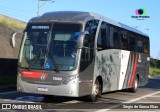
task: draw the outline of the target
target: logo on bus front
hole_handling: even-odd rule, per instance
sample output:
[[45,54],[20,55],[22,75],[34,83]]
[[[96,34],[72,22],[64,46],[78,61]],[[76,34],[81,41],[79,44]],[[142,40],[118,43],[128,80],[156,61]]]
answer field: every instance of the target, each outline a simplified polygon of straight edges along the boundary
[[43,73],[41,77],[40,78],[41,80],[45,80],[48,76],[48,74],[47,73]]

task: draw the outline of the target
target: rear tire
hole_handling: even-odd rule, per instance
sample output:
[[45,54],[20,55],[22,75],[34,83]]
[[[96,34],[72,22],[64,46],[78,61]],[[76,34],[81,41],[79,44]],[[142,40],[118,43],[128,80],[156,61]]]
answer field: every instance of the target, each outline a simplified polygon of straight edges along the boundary
[[94,86],[93,89],[93,94],[89,95],[88,97],[88,101],[92,102],[96,101],[98,97],[101,97],[102,91],[102,87],[99,81],[97,80],[96,80],[94,85],[92,86]]
[[137,92],[139,83],[138,77],[136,76],[134,80],[133,86],[134,87],[130,88],[130,92],[135,93]]

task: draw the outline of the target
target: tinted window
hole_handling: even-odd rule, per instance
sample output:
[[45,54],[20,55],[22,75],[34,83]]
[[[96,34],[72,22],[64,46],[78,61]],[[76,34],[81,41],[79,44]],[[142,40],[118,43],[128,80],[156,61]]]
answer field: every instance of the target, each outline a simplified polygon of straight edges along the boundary
[[136,52],[143,52],[142,48],[143,50],[143,43],[142,39],[140,35],[136,35]]
[[116,27],[110,27],[110,47],[116,49],[120,49],[120,43],[121,45],[120,40],[119,29]]
[[91,20],[87,22],[85,27],[85,31],[88,31],[89,33],[89,35],[85,35],[83,42],[83,46],[81,54],[81,60],[80,71],[83,71],[89,66],[93,59],[94,49],[91,48],[94,48],[95,35],[96,33],[99,21],[100,20]]
[[148,38],[144,38],[144,41],[143,52],[148,54],[150,52],[149,49],[149,39]]
[[109,48],[109,25],[107,23],[103,22],[101,25],[101,26],[98,37],[97,44],[98,50],[103,50]]
[[121,41],[120,45],[122,50],[128,50],[128,31],[123,29],[119,29],[122,31],[119,32],[120,34],[119,33]]
[[[62,24],[57,23],[53,24],[30,24],[28,25],[26,30],[25,30],[23,42],[24,44],[21,49],[21,54],[20,59],[21,67],[28,67],[36,69],[53,69],[57,68],[60,70],[72,70],[76,67],[77,55],[77,50],[76,48],[77,44],[77,40],[79,33],[81,30],[81,25],[79,24],[66,24],[68,23]],[[52,28],[50,27],[53,26]]]
[[85,47],[82,48],[81,61],[90,61],[90,48],[89,50],[90,47],[89,36],[85,36],[83,43],[83,46]]

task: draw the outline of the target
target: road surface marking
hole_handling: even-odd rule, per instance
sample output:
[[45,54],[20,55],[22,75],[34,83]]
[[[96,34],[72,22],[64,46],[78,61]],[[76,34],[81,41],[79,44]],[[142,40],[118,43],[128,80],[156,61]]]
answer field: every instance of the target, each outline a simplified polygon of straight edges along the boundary
[[23,97],[18,97],[14,100],[22,101],[26,102],[24,101],[29,102],[27,101],[31,102],[29,101],[34,102],[41,102],[43,99],[43,97],[31,96],[21,96]]
[[144,104],[147,103],[145,104],[151,103],[160,104],[160,102],[156,101],[158,102],[137,102],[140,103]]
[[[160,94],[160,91],[156,91],[158,92],[155,92],[151,94],[145,95],[141,97],[137,98],[124,102],[121,103],[132,103],[141,99],[146,99],[144,98],[149,97],[155,95]],[[121,105],[122,104],[118,104],[113,106],[112,106],[108,109],[101,109],[97,111],[94,112],[105,112],[115,108]],[[147,102],[145,103],[149,103],[151,102]],[[156,103],[157,103],[157,102],[156,101]]]
[[137,101],[141,99],[146,99],[144,98],[149,97],[160,93],[160,91],[156,91],[158,92],[155,92],[151,94],[146,95],[141,97],[130,100],[126,102],[122,102],[125,103],[131,103]]
[[73,100],[72,101],[68,101],[55,104],[53,105],[60,106],[70,104],[81,103],[83,101]]
[[67,104],[80,103],[82,102],[77,100],[73,100],[71,101],[62,102],[62,103]]
[[148,96],[151,97],[158,97],[156,98],[160,97],[160,96]]

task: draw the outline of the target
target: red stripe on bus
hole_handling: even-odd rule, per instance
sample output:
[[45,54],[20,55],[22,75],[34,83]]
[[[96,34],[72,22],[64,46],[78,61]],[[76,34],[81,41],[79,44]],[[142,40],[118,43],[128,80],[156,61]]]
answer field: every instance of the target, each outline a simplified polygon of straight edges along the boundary
[[40,78],[41,77],[43,73],[41,72],[28,72],[24,71],[20,73],[24,76],[22,77],[29,78]]
[[131,79],[129,87],[132,88],[134,80],[136,70],[137,66],[138,54],[137,52],[136,55],[134,62],[134,67],[132,73]]

